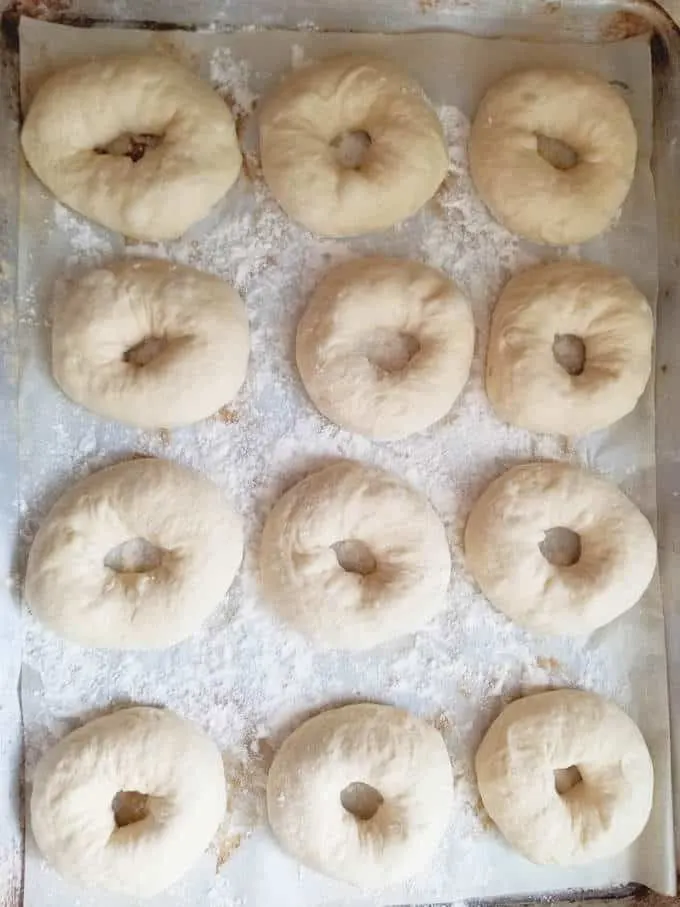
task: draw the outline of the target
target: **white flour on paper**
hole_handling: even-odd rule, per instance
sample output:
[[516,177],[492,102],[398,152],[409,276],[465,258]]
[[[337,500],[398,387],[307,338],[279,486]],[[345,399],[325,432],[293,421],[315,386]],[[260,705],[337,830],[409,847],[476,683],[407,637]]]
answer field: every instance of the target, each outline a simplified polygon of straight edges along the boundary
[[[200,59],[204,73],[233,107],[246,158],[241,180],[210,218],[177,243],[127,245],[53,201],[30,177],[25,182],[26,211],[22,260],[22,508],[25,548],[58,493],[79,477],[132,454],[165,456],[202,471],[225,489],[245,520],[247,536],[243,569],[226,598],[199,634],[166,652],[124,653],[84,650],[58,641],[28,616],[23,694],[28,782],[39,754],[70,728],[107,709],[134,703],[165,705],[200,723],[223,750],[230,787],[229,814],[215,844],[216,872],[201,867],[200,878],[157,902],[164,905],[196,902],[197,891],[208,905],[370,905],[562,890],[572,886],[603,887],[643,877],[662,887],[668,856],[654,849],[664,822],[654,826],[648,844],[591,872],[533,867],[504,848],[481,808],[473,775],[473,752],[487,725],[505,703],[520,694],[553,686],[580,686],[612,697],[656,736],[665,724],[648,706],[665,686],[665,672],[641,692],[641,679],[655,666],[665,671],[659,643],[658,590],[652,589],[644,607],[585,641],[531,637],[493,610],[475,588],[462,562],[461,537],[467,512],[488,481],[516,461],[579,458],[628,482],[634,497],[639,469],[648,467],[646,450],[630,448],[630,434],[649,435],[649,400],[627,430],[624,449],[606,433],[577,452],[558,439],[534,435],[497,422],[483,392],[483,362],[489,315],[500,288],[512,273],[542,258],[575,254],[573,249],[547,252],[519,241],[491,219],[473,191],[465,160],[469,117],[450,102],[436,105],[450,145],[451,171],[435,198],[407,224],[375,236],[340,241],[315,238],[285,217],[266,190],[259,170],[254,122],[260,86],[284,66],[303,65],[324,52],[323,42],[334,36],[302,33],[279,38],[250,59],[239,42],[261,42],[265,36],[179,35],[174,40]],[[280,623],[261,599],[256,581],[258,540],[264,518],[281,492],[310,471],[342,456],[389,468],[427,494],[448,528],[454,560],[449,609],[421,633],[368,653],[318,653]],[[212,419],[181,430],[148,432],[104,422],[69,403],[51,382],[47,360],[50,287],[56,278],[116,254],[165,257],[214,273],[233,283],[246,299],[252,334],[250,369],[243,390]],[[376,896],[366,896],[300,867],[282,855],[266,829],[264,798],[267,763],[284,736],[305,717],[322,708],[357,700],[375,700],[409,708],[436,724],[449,746],[457,786],[451,828],[427,873]],[[429,431],[397,443],[379,445],[336,428],[316,412],[303,391],[294,364],[295,326],[312,287],[331,264],[368,252],[416,258],[447,271],[469,295],[477,329],[476,353],[469,383],[447,417]],[[44,866],[28,841],[25,907],[63,907],[75,891]],[[51,54],[77,54],[71,30],[34,24],[22,37],[25,68],[44,51],[47,35]],[[615,230],[590,251],[603,260],[618,256]],[[78,891],[81,907],[123,903]],[[118,32],[89,33],[115,49]],[[417,77],[425,64],[403,51]],[[130,36],[142,46],[149,33],[125,32]],[[434,48],[433,62],[446,59]],[[225,45],[236,40],[240,53]]]

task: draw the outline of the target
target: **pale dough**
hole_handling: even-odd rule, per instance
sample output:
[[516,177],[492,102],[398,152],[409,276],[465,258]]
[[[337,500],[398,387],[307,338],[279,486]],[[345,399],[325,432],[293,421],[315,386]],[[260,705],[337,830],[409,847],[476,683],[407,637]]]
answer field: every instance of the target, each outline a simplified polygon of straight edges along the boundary
[[[583,242],[603,232],[614,220],[630,189],[635,169],[637,150],[637,135],[629,109],[618,90],[600,77],[583,71],[554,69],[529,69],[508,76],[490,88],[479,105],[471,130],[469,146],[470,172],[477,191],[494,216],[510,231],[533,241],[558,245]],[[554,166],[539,153],[539,143],[543,137],[565,143],[577,156],[575,165],[566,170]]]
[[[395,476],[383,470],[344,460],[314,473],[289,489],[271,511],[264,527],[259,565],[266,597],[283,619],[321,648],[366,649],[421,629],[430,619],[445,608],[451,565],[446,529],[426,498]],[[351,543],[349,555],[333,547],[340,543]],[[351,548],[358,543],[364,546],[357,560],[352,555]],[[350,569],[341,566],[342,559]]]
[[[600,265],[582,261],[562,261],[532,267],[512,278],[504,288],[493,314],[487,355],[486,390],[496,413],[505,421],[533,431],[575,436],[604,428],[631,412],[648,383],[652,363],[653,317],[647,300],[625,276]],[[582,341],[585,353],[582,372],[572,374],[557,361],[553,347],[571,336]]]
[[577,865],[612,856],[629,846],[642,833],[651,812],[654,782],[652,762],[645,741],[635,723],[618,706],[592,693],[568,689],[530,695],[509,704],[489,728],[477,752],[475,761],[478,785],[484,807],[510,845],[535,864]]
[[[465,553],[467,565],[489,601],[513,620],[534,632],[576,635],[589,633],[614,619],[640,601],[656,570],[656,539],[648,521],[635,505],[611,482],[567,463],[546,462],[515,466],[493,481],[474,504],[465,528]],[[540,550],[549,531],[559,527],[579,535],[581,556],[570,566],[551,563]]]
[[[146,428],[170,428],[208,418],[234,397],[245,379],[249,353],[248,321],[244,305],[235,290],[218,278],[181,265],[153,259],[125,259],[91,270],[66,285],[54,309],[52,336],[52,370],[57,383],[70,398],[100,415]],[[142,364],[129,354],[145,342],[158,345],[153,356]]]
[[[448,170],[448,151],[439,120],[417,84],[391,61],[366,55],[340,55],[290,73],[265,101],[260,114],[260,145],[264,177],[275,198],[290,217],[317,234],[336,236],[356,235],[385,229],[414,214],[433,196]],[[354,167],[343,162],[336,145],[350,135],[363,134],[368,144],[364,157]]]
[[[59,873],[74,882],[136,897],[150,897],[167,888],[188,871],[207,848],[224,817],[226,806],[225,780],[221,754],[210,738],[195,724],[163,708],[137,707],[124,709],[91,721],[69,734],[41,758],[35,771],[30,804],[31,827],[37,844],[49,864]],[[146,796],[139,820],[118,826],[112,803],[119,792],[135,792]]]
[[[286,739],[273,761],[267,782],[267,806],[270,825],[281,846],[297,860],[323,874],[365,888],[380,888],[411,876],[427,867],[449,824],[453,800],[452,770],[447,749],[439,733],[431,726],[404,711],[386,706],[365,703],[329,710],[305,722]],[[371,818],[361,818],[344,807],[340,796],[345,788],[358,782],[372,786],[383,799]]]
[[[163,460],[144,458],[128,461],[95,473],[71,487],[57,502],[39,528],[30,551],[25,583],[25,596],[34,615],[60,636],[82,645],[118,649],[153,649],[171,646],[197,631],[226,593],[240,565],[243,548],[242,521],[223,500],[218,487],[198,473]],[[159,564],[142,572],[113,569],[105,564],[105,557],[120,544],[142,538],[158,549]]]
[[318,284],[298,326],[296,351],[298,368],[307,392],[319,410],[338,425],[377,440],[395,440],[423,430],[447,414],[467,380],[473,355],[475,331],[469,304],[457,286],[440,271],[417,262],[377,257],[370,257],[340,264],[331,270]]
[[236,180],[242,164],[232,114],[219,95],[193,73],[168,57],[151,55],[102,57],[56,72],[40,86],[29,107],[21,135],[22,148],[32,170],[60,201],[102,225],[142,241],[176,238],[205,216]]

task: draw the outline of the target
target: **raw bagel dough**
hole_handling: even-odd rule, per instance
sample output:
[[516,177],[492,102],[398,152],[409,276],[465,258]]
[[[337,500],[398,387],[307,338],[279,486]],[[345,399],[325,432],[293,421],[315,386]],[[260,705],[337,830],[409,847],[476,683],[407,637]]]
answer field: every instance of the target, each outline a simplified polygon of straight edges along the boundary
[[[613,483],[569,464],[545,462],[516,466],[493,481],[473,506],[465,530],[465,553],[468,566],[488,600],[513,620],[531,630],[542,633],[575,635],[586,634],[615,619],[638,602],[654,575],[656,564],[656,541],[651,525],[635,505]],[[570,566],[554,565],[540,552],[548,531],[558,527],[570,530],[580,536],[580,558]]]
[[[377,440],[396,440],[422,430],[443,417],[450,409],[469,376],[474,346],[474,325],[468,302],[452,281],[439,271],[416,262],[376,257],[347,262],[332,269],[318,285],[298,327],[296,352],[299,371],[310,397],[321,412],[338,425]],[[405,354],[409,340],[414,347],[411,359]]]
[[[57,634],[80,645],[119,649],[154,649],[173,645],[197,631],[227,591],[239,567],[243,549],[242,520],[222,501],[219,488],[201,475],[167,461],[145,458],[125,462],[97,472],[76,484],[59,499],[41,525],[30,550],[25,585],[26,600],[34,614]],[[117,571],[105,565],[105,556],[118,545],[141,538],[160,549],[160,564],[146,572]]]
[[[52,337],[52,370],[57,383],[71,399],[104,416],[146,428],[171,428],[209,417],[235,396],[245,377],[249,353],[248,321],[245,309],[236,291],[218,278],[186,267],[152,259],[125,259],[90,271],[69,285],[55,308]],[[142,366],[129,359],[126,354],[150,338],[161,343],[160,351]]]
[[[332,709],[305,722],[286,739],[271,765],[267,785],[267,806],[270,825],[281,846],[298,861],[328,876],[366,888],[380,888],[411,876],[427,866],[447,828],[453,801],[452,771],[447,749],[439,733],[427,723],[399,709],[366,703]],[[367,783],[380,793],[383,800],[372,818],[362,819],[343,807],[340,792],[355,782]]]
[[[532,267],[512,278],[504,289],[493,314],[487,357],[486,390],[496,413],[505,421],[533,431],[574,436],[604,428],[623,417],[634,408],[648,382],[652,364],[653,316],[646,299],[625,276],[589,262],[562,261]],[[561,335],[573,335],[583,342],[586,350],[582,373],[570,374],[555,358],[553,345]]]
[[[651,812],[653,792],[653,766],[644,738],[634,722],[617,706],[599,696],[577,690],[569,689],[533,694],[510,703],[490,727],[477,752],[475,762],[479,790],[485,808],[508,842],[528,859],[537,864],[577,865],[612,856],[629,846],[642,833]],[[574,772],[575,785],[558,793],[555,772],[575,767],[583,780]]]
[[[446,530],[425,497],[388,472],[343,460],[310,475],[287,491],[272,510],[264,527],[261,549],[261,573],[265,594],[284,620],[322,647],[364,650],[420,629],[445,607],[451,565]],[[343,569],[333,546],[342,542],[363,543],[368,549],[369,569],[364,573]]]
[[[355,235],[385,229],[414,214],[433,196],[449,168],[448,151],[439,120],[423,96],[419,85],[392,62],[378,57],[343,54],[290,73],[265,101],[260,114],[260,145],[264,177],[274,196],[289,216],[317,234],[333,236]],[[366,134],[370,142],[363,159],[357,167],[343,165],[335,145],[349,135]]]
[[178,237],[195,222],[203,218],[237,179],[242,162],[231,112],[217,93],[185,67],[164,56],[129,56],[104,57],[59,71],[42,84],[31,102],[21,135],[22,149],[34,173],[63,203],[104,226],[140,240],[160,240]]
[[[35,772],[30,804],[31,824],[36,841],[47,862],[64,877],[87,886],[94,886],[134,897],[149,897],[169,887],[197,862],[223,820],[226,807],[226,788],[221,754],[213,742],[197,725],[163,708],[137,707],[124,709],[91,721],[69,734],[41,758]],[[138,821],[118,827],[111,802],[120,791],[146,794],[146,815]]]
[[[616,89],[600,77],[579,70],[531,69],[510,75],[493,86],[483,98],[472,124],[469,147],[470,170],[475,187],[495,218],[511,231],[533,241],[558,245],[583,242],[603,232],[615,218],[629,191],[634,175],[637,150],[637,134],[628,106]],[[578,154],[575,166],[559,170],[540,155],[539,146],[540,136],[563,142]]]

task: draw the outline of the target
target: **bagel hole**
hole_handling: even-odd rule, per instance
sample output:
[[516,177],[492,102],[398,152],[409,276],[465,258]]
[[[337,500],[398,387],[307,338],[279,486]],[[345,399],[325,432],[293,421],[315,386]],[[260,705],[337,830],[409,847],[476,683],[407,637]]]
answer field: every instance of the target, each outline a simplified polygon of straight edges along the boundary
[[366,356],[373,365],[385,372],[397,372],[403,370],[420,350],[420,343],[416,337],[408,333],[391,331],[387,329],[382,329],[375,332],[371,338]]
[[115,572],[124,574],[133,573],[144,573],[152,571],[161,565],[164,551],[143,538],[136,538],[127,540],[111,549],[104,558],[104,565]]
[[540,133],[536,133],[536,141],[538,154],[555,169],[564,171],[572,169],[578,163],[579,155],[569,144],[559,139],[550,137]]
[[160,135],[148,133],[123,133],[104,146],[98,146],[94,149],[96,153],[130,158],[134,164],[143,158],[147,150],[151,150],[159,146],[164,137]]
[[552,349],[554,358],[558,365],[571,376],[577,376],[583,373],[585,367],[586,353],[586,349],[584,341],[576,335],[572,334],[555,334]]
[[123,361],[131,364],[137,367],[142,368],[147,365],[161,353],[168,345],[168,340],[163,337],[150,336],[145,338],[140,342],[129,348],[123,355]]
[[355,130],[342,133],[335,137],[330,143],[334,151],[337,162],[344,168],[358,170],[364,163],[372,142],[370,135],[365,130]]
[[343,808],[360,821],[368,821],[375,815],[384,801],[379,791],[370,785],[360,782],[352,782],[341,791],[340,798]]
[[111,804],[115,823],[119,828],[139,822],[146,818],[149,813],[148,804],[149,796],[136,791],[119,791],[114,797]]
[[552,565],[562,567],[574,566],[581,558],[581,540],[579,535],[566,527],[553,527],[545,532],[543,541],[539,545],[539,549],[544,558]]
[[377,569],[377,562],[368,546],[360,540],[349,539],[339,541],[331,546],[335,553],[339,565],[347,572],[363,575],[369,575]]
[[556,792],[560,795],[566,794],[578,785],[583,779],[581,773],[576,765],[571,765],[565,768],[554,769],[554,784]]

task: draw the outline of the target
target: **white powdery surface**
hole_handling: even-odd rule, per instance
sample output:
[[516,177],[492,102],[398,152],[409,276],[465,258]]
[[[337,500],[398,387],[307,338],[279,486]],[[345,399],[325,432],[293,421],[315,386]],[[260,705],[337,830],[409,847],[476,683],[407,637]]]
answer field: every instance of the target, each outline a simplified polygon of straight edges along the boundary
[[[231,785],[230,812],[216,848],[224,863],[236,847],[258,846],[245,838],[264,820],[264,782],[268,760],[287,732],[317,710],[349,701],[372,700],[406,707],[437,724],[450,749],[457,794],[451,829],[430,873],[482,885],[488,865],[480,857],[479,840],[490,833],[478,800],[472,768],[474,749],[492,717],[517,693],[552,685],[579,685],[611,696],[624,706],[631,695],[618,677],[616,690],[609,688],[610,662],[603,646],[531,637],[494,611],[475,587],[462,562],[461,534],[470,507],[487,482],[516,461],[569,456],[559,441],[532,435],[496,421],[483,392],[483,361],[490,310],[509,274],[533,260],[524,247],[490,218],[472,190],[466,163],[467,120],[453,107],[439,110],[450,144],[452,170],[437,196],[409,224],[377,236],[341,242],[315,238],[285,217],[265,189],[251,141],[245,174],[211,219],[180,242],[161,245],[128,244],[124,254],[164,256],[218,274],[236,285],[246,300],[252,333],[252,352],[246,385],[216,418],[179,431],[149,433],[105,423],[76,408],[56,391],[39,359],[37,295],[25,294],[23,314],[24,347],[36,353],[28,362],[22,395],[25,414],[22,448],[24,537],[28,545],[40,518],[66,485],[91,471],[135,452],[172,458],[205,473],[226,490],[246,521],[246,550],[242,572],[201,633],[174,648],[156,653],[125,653],[85,650],[61,642],[28,617],[25,653],[24,701],[29,779],[39,753],[66,730],[103,711],[135,703],[167,706],[200,723],[224,752]],[[342,456],[390,469],[426,494],[447,525],[454,563],[447,610],[420,633],[366,654],[319,653],[281,623],[260,596],[257,580],[258,542],[264,518],[280,494],[308,472]],[[310,290],[331,263],[369,252],[416,258],[447,271],[469,294],[477,328],[477,349],[470,380],[448,417],[426,432],[397,443],[379,445],[336,428],[316,412],[301,387],[294,363],[295,327]],[[56,204],[53,225],[69,246],[68,267],[103,259],[116,251],[109,236]],[[241,135],[248,139],[255,97],[247,87],[248,72],[220,51],[210,70],[218,89],[236,101]],[[214,903],[229,903],[229,882],[224,869],[215,876]]]

